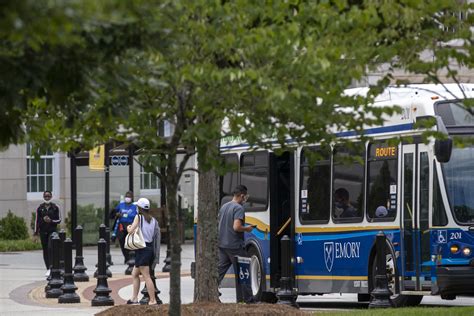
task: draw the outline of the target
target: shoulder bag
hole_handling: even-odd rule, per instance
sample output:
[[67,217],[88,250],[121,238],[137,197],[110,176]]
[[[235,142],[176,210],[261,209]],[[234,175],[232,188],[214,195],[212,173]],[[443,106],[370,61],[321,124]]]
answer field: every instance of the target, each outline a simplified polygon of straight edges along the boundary
[[139,214],[139,224],[135,231],[128,233],[125,239],[124,247],[127,249],[131,250],[135,250],[145,248],[146,246],[141,230],[141,217]]

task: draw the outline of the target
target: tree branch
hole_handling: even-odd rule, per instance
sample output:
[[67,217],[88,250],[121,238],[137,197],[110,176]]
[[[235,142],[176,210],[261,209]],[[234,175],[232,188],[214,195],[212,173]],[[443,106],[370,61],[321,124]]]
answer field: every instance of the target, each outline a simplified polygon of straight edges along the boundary
[[178,177],[178,179],[182,177],[181,176],[185,169],[185,166],[187,162],[192,155],[193,154],[187,153],[184,156],[182,161],[180,162],[177,173]]
[[188,171],[197,172],[195,173],[200,174],[200,171],[198,169],[194,168],[187,168],[182,171],[183,173]]

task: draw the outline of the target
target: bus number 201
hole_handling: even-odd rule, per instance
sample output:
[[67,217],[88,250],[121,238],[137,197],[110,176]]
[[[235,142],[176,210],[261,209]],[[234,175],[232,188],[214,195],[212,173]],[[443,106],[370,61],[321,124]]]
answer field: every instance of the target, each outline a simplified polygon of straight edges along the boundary
[[461,239],[462,235],[461,236],[461,232],[454,232],[450,233],[450,240],[456,239],[454,240]]

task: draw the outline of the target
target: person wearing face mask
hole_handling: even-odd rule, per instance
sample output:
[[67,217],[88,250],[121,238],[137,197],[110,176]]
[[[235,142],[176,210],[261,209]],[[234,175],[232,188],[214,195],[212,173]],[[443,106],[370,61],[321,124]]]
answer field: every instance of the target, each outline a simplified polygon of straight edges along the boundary
[[[255,225],[245,226],[245,214],[243,204],[245,204],[249,197],[247,193],[247,187],[243,185],[237,185],[233,192],[233,199],[223,205],[219,211],[218,218],[219,224],[218,228],[219,240],[219,255],[218,272],[219,276],[218,280],[219,286],[226,272],[235,260],[235,256],[248,257],[247,251],[245,249],[244,236],[244,232],[250,232],[256,227]],[[253,303],[254,300],[250,286],[245,285],[243,288],[243,298],[246,303]]]
[[116,218],[116,223],[114,226],[114,230],[112,234],[112,239],[115,235],[119,241],[122,253],[124,257],[124,263],[126,264],[129,258],[129,250],[124,247],[127,230],[126,231],[127,226],[131,224],[137,214],[137,207],[133,203],[133,191],[128,191],[125,195],[124,201],[119,203],[116,207],[112,212],[111,217]]
[[335,208],[334,210],[334,214],[336,218],[349,218],[358,217],[357,210],[351,205],[349,196],[349,192],[344,188],[340,188],[335,191],[334,196],[334,204]]
[[43,253],[43,257],[46,268],[47,269],[46,276],[49,276],[50,271],[49,269],[50,265],[49,250],[48,252],[50,235],[54,232],[56,232],[57,225],[61,223],[61,214],[58,207],[55,203],[51,202],[52,196],[51,191],[44,191],[43,196],[43,203],[40,204],[36,211],[36,217],[34,233],[35,237],[39,235],[42,247]]

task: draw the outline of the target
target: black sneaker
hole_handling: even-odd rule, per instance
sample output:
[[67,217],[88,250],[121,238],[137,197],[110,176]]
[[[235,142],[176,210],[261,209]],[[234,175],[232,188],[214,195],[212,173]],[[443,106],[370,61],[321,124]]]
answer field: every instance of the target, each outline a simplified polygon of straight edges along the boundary
[[128,300],[126,304],[131,305],[139,305],[139,304],[138,300],[137,302],[134,302],[130,300]]

